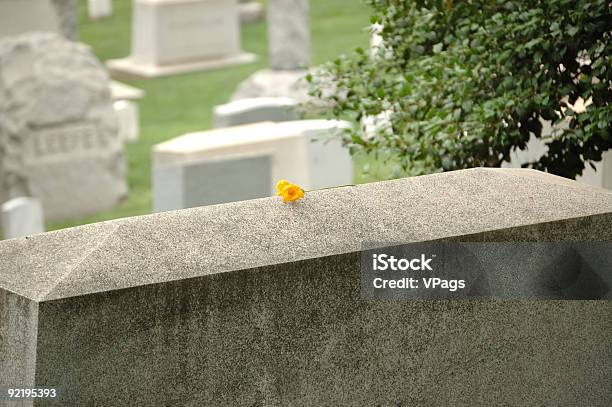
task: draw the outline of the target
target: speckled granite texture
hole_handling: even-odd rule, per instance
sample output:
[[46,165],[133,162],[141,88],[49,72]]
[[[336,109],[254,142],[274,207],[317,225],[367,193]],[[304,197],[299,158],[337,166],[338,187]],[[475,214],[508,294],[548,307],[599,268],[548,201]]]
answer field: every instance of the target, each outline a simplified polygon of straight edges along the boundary
[[[312,192],[295,205],[284,205],[279,198],[269,198],[137,217],[0,242],[0,334],[0,370],[9,371],[8,380],[32,380],[37,385],[59,387],[62,405],[78,406],[331,405],[522,405],[609,406],[612,402],[612,301],[362,301],[359,292],[359,251],[364,241],[412,242],[446,238],[466,240],[569,240],[612,241],[612,193],[530,170],[494,170],[476,169],[442,174]],[[26,347],[17,338],[29,338]]]

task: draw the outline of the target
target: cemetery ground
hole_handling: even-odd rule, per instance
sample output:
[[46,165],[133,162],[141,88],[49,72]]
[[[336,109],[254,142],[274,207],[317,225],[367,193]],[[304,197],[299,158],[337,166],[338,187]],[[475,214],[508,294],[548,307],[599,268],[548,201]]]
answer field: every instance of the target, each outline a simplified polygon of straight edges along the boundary
[[[258,55],[258,60],[251,64],[189,74],[142,80],[121,80],[146,91],[145,96],[140,102],[140,116],[141,132],[139,141],[126,144],[129,192],[129,198],[114,210],[87,217],[49,223],[46,230],[51,230],[123,217],[146,214],[151,212],[151,146],[188,132],[210,129],[212,125],[212,112],[215,105],[226,103],[240,82],[256,71],[268,66],[267,36],[265,21],[242,25],[242,45],[244,50]],[[312,0],[310,4],[311,10],[312,60],[313,66],[332,60],[340,54],[352,52],[356,47],[366,47],[370,36],[366,29],[369,21],[369,9],[361,1],[349,0]],[[100,61],[127,56],[130,52],[131,0],[113,0],[113,16],[99,21],[91,21],[87,15],[87,4],[85,0],[79,0],[78,5],[79,40],[91,46]],[[368,176],[361,173],[365,159],[356,158],[355,163],[355,183],[383,178],[374,171]]]

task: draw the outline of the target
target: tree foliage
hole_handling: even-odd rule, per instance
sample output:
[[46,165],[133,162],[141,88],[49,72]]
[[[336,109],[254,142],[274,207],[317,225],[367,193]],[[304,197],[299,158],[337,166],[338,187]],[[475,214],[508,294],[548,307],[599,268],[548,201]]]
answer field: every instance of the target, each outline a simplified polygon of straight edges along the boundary
[[[374,58],[361,48],[326,65],[323,72],[310,78],[316,94],[324,98],[323,79],[331,77],[336,91],[324,96],[332,101],[334,114],[343,117],[350,115],[357,120],[387,112],[392,131],[381,131],[369,136],[358,130],[344,140],[353,151],[382,152],[399,160],[404,168],[414,174],[481,166],[500,166],[503,161],[509,161],[512,149],[524,149],[531,136],[541,138],[548,148],[547,154],[527,166],[572,178],[581,174],[586,164],[601,160],[603,152],[612,146],[611,125],[612,119],[611,44],[612,15],[609,0],[489,1],[465,1],[367,0],[374,12],[371,22],[382,25],[383,46]],[[571,106],[580,98],[590,104],[583,113],[577,113]],[[542,120],[550,121],[556,130],[550,134],[542,134]]]

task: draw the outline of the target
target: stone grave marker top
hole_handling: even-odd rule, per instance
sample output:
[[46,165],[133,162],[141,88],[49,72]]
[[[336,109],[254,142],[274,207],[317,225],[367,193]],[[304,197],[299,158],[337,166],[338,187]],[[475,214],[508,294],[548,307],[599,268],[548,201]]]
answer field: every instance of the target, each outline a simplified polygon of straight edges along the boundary
[[[472,169],[460,171],[309,192],[294,206],[288,206],[276,197],[195,208],[93,224],[0,243],[0,286],[35,301],[42,301],[219,273],[359,251],[363,242],[418,242],[556,222],[575,222],[581,218],[600,216],[598,229],[612,231],[612,192],[532,170],[516,169]],[[573,239],[589,240],[576,229]]]

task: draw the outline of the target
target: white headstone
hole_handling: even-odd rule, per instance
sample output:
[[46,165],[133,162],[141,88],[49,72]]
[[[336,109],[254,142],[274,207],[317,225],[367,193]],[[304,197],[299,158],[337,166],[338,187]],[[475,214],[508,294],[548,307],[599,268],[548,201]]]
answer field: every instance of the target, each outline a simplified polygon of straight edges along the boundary
[[374,60],[381,58],[389,59],[393,57],[393,53],[391,48],[385,44],[382,33],[384,27],[380,24],[376,23],[371,25],[370,30],[370,57]]
[[112,0],[88,0],[88,13],[90,18],[94,20],[110,17],[112,14]]
[[19,196],[30,196],[41,200],[47,219],[58,219],[82,216],[111,209],[126,196],[125,165],[122,143],[118,136],[117,118],[112,106],[108,75],[87,46],[69,41],[56,34],[38,32],[0,40],[0,151],[0,202]]
[[252,62],[256,56],[241,51],[238,0],[135,0],[133,10],[132,37],[132,51],[128,58],[107,61],[109,67],[114,73],[133,75],[143,77],[153,77],[183,73],[193,71],[218,68],[230,65]]
[[10,200],[2,204],[0,209],[1,215],[2,234],[4,239],[9,239],[27,236],[44,232],[44,223],[42,206],[39,200],[28,197],[19,197]]
[[139,139],[140,126],[139,109],[138,101],[144,97],[144,91],[117,81],[111,81],[110,87],[111,93],[111,97],[113,101],[113,107],[117,115],[119,127],[119,131],[120,139],[125,142],[133,142]]
[[350,127],[349,122],[324,120],[306,120],[277,123],[268,122],[187,134],[154,146],[153,153],[153,210],[156,212],[270,196],[273,192],[278,179],[287,179],[309,190],[345,185],[352,182],[352,162],[349,152],[341,144],[337,133]]
[[364,138],[369,139],[381,134],[393,135],[393,130],[391,120],[391,111],[384,111],[376,115],[364,115],[361,120],[361,128]]
[[121,100],[113,102],[113,107],[118,117],[119,129],[119,136],[122,141],[127,142],[133,142],[138,141],[140,128],[139,121],[139,107],[137,103],[129,100]]
[[270,64],[272,69],[283,70],[306,69],[310,64],[310,38],[309,15],[309,0],[269,0],[267,15],[268,23],[268,37],[270,57]]
[[383,27],[381,24],[375,23],[370,26],[370,56],[372,59],[376,59],[381,48],[384,47],[384,41],[382,37],[381,32]]
[[297,120],[297,102],[289,98],[258,98],[242,99],[222,105],[216,106],[213,113],[213,122],[215,128],[228,127],[265,121],[279,122]]

